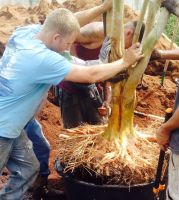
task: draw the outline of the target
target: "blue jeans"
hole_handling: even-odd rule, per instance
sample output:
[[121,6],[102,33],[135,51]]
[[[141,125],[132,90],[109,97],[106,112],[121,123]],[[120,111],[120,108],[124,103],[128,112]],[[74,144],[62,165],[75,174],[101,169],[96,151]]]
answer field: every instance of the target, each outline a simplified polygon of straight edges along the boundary
[[25,128],[25,130],[30,140],[32,141],[33,145],[33,149],[36,156],[40,163],[40,175],[43,176],[47,176],[50,174],[49,165],[50,146],[49,142],[48,142],[43,133],[42,128],[39,122],[34,118],[28,122],[28,123]]
[[21,200],[25,192],[26,192],[30,185],[32,185],[36,178],[39,172],[39,163],[33,151],[31,142],[28,138],[24,131],[23,130],[19,137],[15,138],[8,138],[0,137],[0,173],[2,173],[3,168],[6,167],[10,172],[10,176],[8,181],[6,185],[0,192],[0,200]]

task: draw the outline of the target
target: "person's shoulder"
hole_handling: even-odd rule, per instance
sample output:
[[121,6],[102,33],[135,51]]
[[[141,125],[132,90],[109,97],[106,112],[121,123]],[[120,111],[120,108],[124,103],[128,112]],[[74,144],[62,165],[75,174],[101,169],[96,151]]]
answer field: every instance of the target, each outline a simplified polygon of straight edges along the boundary
[[25,36],[25,38],[29,38],[33,33],[33,35],[37,33],[41,30],[41,25],[37,24],[33,24],[33,25],[20,26],[16,27],[16,28],[12,34],[10,38],[10,39],[15,38],[21,37],[19,38],[23,39]]
[[29,24],[31,25],[21,26],[17,26],[15,30],[15,32],[27,31],[31,31],[36,32],[36,33],[40,31],[42,27],[42,25],[38,24]]
[[42,45],[40,41],[33,39],[34,35],[40,31],[41,27],[40,25],[27,25],[29,26],[19,27],[14,31],[12,35],[9,39],[7,45],[9,47],[12,49],[21,50],[29,50],[34,49],[38,46]]

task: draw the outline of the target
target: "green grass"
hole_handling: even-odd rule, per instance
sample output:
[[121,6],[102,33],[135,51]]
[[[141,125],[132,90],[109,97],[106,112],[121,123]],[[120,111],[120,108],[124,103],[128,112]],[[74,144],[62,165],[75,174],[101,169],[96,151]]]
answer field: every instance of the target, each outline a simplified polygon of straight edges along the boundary
[[[173,30],[174,30],[176,26],[176,22],[177,20],[176,16],[172,15],[171,15],[168,22],[164,32],[171,40],[173,35]],[[178,29],[175,41],[174,41],[178,46],[179,44],[179,29]]]

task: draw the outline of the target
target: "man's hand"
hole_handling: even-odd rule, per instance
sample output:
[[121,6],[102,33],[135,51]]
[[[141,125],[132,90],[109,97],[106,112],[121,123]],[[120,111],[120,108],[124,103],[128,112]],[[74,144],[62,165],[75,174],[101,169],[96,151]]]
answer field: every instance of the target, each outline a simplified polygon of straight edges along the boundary
[[106,101],[105,102],[104,100],[103,105],[106,109],[107,111],[107,116],[110,116],[111,114],[111,110],[112,112],[110,104]]
[[165,151],[165,149],[166,151],[169,145],[170,137],[170,132],[166,127],[165,129],[165,124],[161,126],[156,133],[156,136],[157,142],[160,146],[161,149]]
[[[130,48],[125,51],[123,59],[127,64],[126,66],[128,67],[133,64],[140,59],[143,58],[143,54],[141,53],[140,44],[138,43],[133,45]],[[109,54],[111,50],[110,38],[106,37],[103,43],[102,47],[100,51],[99,58],[103,63],[108,63]],[[108,80],[110,82],[114,83],[119,82],[127,78],[128,76],[128,75],[127,71],[122,71],[124,72],[121,72],[116,75]]]
[[102,116],[107,116],[108,114],[107,108],[103,106],[101,107],[100,108],[99,106],[98,111],[100,115],[100,116],[104,117]]
[[99,107],[98,110],[100,115],[103,116],[107,116],[107,117],[111,115],[111,108],[107,102],[105,102],[104,101],[103,106]]
[[160,51],[154,48],[151,55],[150,60],[158,60],[162,59],[161,56],[161,55]]
[[125,50],[122,60],[123,58],[123,60],[126,65],[126,67],[132,66],[134,64],[142,58],[145,56],[143,55],[140,47],[140,43],[136,43],[134,44],[126,50]]

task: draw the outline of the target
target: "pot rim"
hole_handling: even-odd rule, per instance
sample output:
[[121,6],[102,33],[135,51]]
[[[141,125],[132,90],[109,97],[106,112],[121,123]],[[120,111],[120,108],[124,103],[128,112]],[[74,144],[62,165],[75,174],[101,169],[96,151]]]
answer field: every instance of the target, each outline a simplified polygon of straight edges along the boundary
[[75,178],[63,172],[63,168],[64,168],[61,164],[58,158],[55,161],[54,166],[58,174],[63,177],[67,179],[69,179],[74,180],[72,181],[78,184],[82,184],[84,185],[93,187],[98,188],[108,187],[109,188],[119,188],[119,187],[123,189],[128,189],[132,188],[145,187],[153,186],[154,185],[154,181],[152,181],[149,183],[145,183],[130,185],[129,186],[123,185],[115,185],[117,184],[112,185],[108,185],[106,184],[100,185],[89,182],[83,181]]

